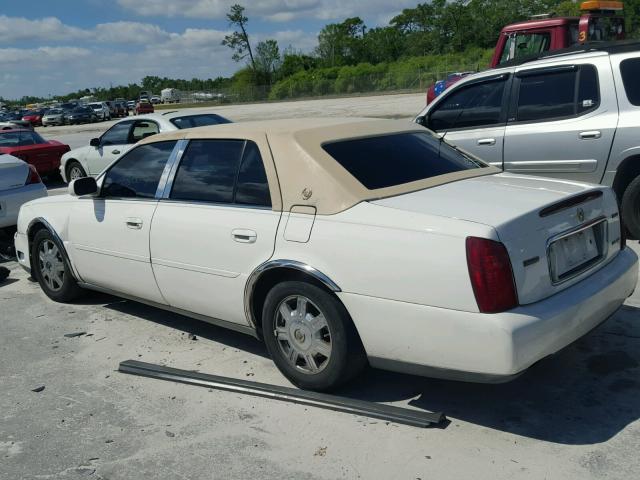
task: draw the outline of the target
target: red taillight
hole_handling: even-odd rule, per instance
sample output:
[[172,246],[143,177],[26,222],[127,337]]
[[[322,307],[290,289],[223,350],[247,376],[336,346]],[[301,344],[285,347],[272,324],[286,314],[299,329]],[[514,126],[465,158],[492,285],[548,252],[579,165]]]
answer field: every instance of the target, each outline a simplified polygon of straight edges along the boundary
[[26,185],[41,183],[41,179],[36,169],[33,165],[29,164],[30,173],[25,184]]
[[467,237],[466,242],[467,261],[470,278],[474,293],[480,312],[485,313],[498,313],[517,307],[518,302],[515,284],[510,259],[504,244],[492,240],[475,237]]

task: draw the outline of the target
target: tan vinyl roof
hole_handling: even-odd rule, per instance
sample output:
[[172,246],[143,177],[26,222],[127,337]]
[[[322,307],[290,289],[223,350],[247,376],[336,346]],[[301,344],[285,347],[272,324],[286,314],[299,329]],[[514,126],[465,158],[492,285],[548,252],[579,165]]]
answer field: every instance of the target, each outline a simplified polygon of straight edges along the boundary
[[324,143],[340,140],[407,132],[425,132],[424,127],[408,121],[356,118],[313,118],[305,119],[271,120],[225,124],[174,131],[152,136],[142,140],[139,144],[175,139],[244,139],[256,141],[261,151],[270,185],[277,183],[280,189],[270,186],[274,210],[282,208],[286,211],[297,205],[314,206],[319,214],[334,214],[347,209],[362,201],[388,197],[423,189],[462,179],[497,173],[499,169],[492,167],[462,171],[391,187],[374,190],[368,190],[322,148]]

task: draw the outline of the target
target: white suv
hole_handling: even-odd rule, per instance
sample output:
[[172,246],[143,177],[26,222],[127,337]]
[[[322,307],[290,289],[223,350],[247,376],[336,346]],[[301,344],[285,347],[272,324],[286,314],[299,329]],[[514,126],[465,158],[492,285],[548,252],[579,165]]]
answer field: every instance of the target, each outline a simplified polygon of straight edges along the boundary
[[126,118],[117,122],[101,136],[90,141],[90,145],[78,148],[66,153],[61,159],[60,174],[65,182],[89,175],[96,176],[100,173],[123,153],[127,151],[139,140],[158,133],[196,127],[230,123],[231,121],[219,115],[210,113],[187,114],[177,111],[168,111],[168,112],[143,115]]

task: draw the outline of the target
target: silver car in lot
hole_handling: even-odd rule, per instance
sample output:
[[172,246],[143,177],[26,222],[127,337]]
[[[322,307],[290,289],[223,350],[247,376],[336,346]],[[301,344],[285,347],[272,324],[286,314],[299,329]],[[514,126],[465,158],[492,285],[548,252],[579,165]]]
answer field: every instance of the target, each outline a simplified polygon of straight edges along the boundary
[[47,111],[43,117],[42,120],[43,127],[59,125],[64,125],[66,122],[66,117],[67,111],[61,108],[54,108]]
[[39,198],[48,196],[47,191],[38,174],[34,167],[15,157],[7,154],[0,154],[0,229],[15,226],[20,208],[26,202]]
[[108,106],[105,102],[94,102],[86,105],[92,109],[97,117],[97,119],[101,121],[110,120],[111,118],[110,110]]
[[467,77],[454,85],[420,113],[416,121],[445,137],[448,141],[511,173],[538,175],[576,181],[598,183],[613,187],[621,206],[621,215],[630,234],[636,239],[640,238],[640,81],[640,41],[605,44],[549,53],[536,60],[487,71]]

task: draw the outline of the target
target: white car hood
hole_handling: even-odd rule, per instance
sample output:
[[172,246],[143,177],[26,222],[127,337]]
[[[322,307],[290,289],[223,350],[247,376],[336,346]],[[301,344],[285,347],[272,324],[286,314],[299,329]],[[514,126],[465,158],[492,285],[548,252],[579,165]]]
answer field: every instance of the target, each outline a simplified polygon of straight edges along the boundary
[[463,180],[393,197],[373,201],[374,204],[402,210],[470,221],[496,227],[525,213],[540,209],[544,206],[555,202],[568,195],[577,194],[595,187],[584,183],[529,176],[502,173]]
[[28,175],[29,167],[25,162],[11,155],[5,154],[0,154],[0,191],[20,187],[24,185]]

